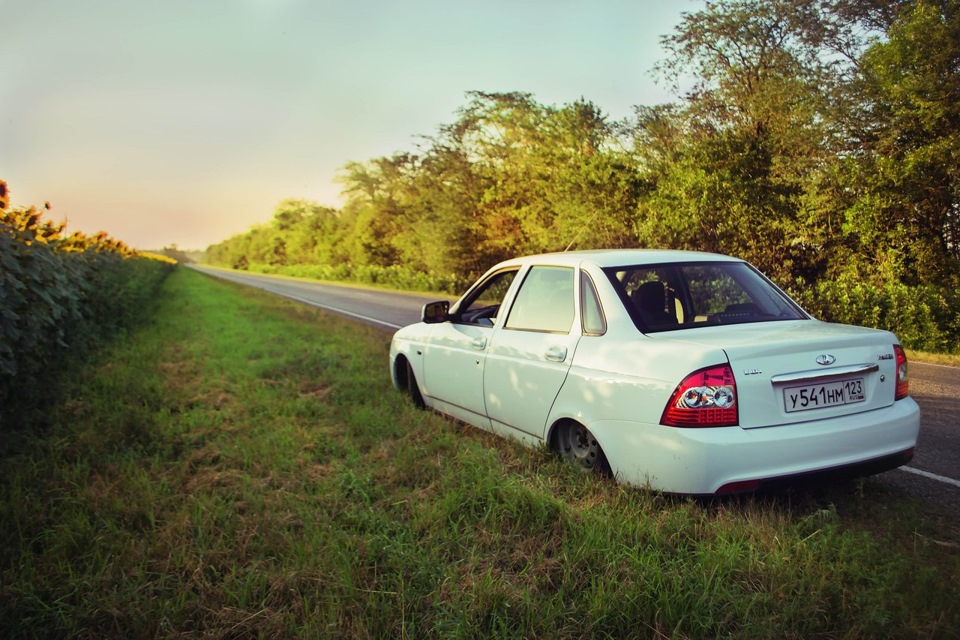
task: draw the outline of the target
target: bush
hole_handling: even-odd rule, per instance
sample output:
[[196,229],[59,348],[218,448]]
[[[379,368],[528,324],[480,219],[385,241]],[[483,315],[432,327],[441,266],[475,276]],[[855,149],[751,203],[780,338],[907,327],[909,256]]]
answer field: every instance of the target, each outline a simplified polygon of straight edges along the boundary
[[954,353],[960,351],[960,319],[955,311],[960,305],[960,293],[931,286],[912,286],[891,282],[876,286],[848,278],[843,278],[833,281],[823,281],[807,287],[799,280],[790,293],[808,312],[826,321],[867,326],[888,330],[895,333],[906,348],[941,353]]

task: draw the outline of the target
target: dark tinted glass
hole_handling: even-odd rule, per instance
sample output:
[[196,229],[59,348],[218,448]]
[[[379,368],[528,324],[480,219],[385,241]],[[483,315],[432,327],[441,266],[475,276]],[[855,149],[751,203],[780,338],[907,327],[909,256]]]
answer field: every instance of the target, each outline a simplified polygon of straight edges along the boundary
[[665,331],[715,325],[802,319],[807,318],[797,305],[784,295],[757,271],[745,263],[700,263],[694,264],[645,265],[610,269],[605,270],[638,327],[645,332]]

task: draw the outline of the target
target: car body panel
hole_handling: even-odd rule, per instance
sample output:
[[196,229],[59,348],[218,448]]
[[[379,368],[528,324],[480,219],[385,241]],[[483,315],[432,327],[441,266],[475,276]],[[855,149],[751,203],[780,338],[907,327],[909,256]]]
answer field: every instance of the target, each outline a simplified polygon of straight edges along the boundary
[[604,418],[615,420],[636,420],[651,423],[659,423],[666,399],[686,375],[692,371],[727,361],[721,349],[701,351],[691,350],[679,353],[670,345],[657,342],[643,335],[626,343],[583,337],[578,345],[576,360],[558,397],[551,415],[551,425],[564,418],[572,418],[583,424]]
[[483,385],[486,411],[491,420],[501,426],[516,429],[542,438],[549,413],[569,371],[579,337],[575,334],[556,334],[501,330],[492,341],[488,353]]
[[618,480],[625,483],[673,493],[690,494],[712,494],[725,485],[735,482],[776,479],[866,462],[915,448],[919,426],[917,405],[910,397],[888,408],[844,417],[762,429],[727,427],[703,429],[683,429],[633,421],[598,421],[586,425],[599,441]]

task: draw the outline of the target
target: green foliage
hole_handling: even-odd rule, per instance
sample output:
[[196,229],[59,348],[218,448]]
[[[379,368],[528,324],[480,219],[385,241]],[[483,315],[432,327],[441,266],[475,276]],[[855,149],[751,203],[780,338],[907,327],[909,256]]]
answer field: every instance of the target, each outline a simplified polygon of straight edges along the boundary
[[960,289],[960,91],[960,2],[922,0],[905,4],[889,30],[887,41],[873,45],[862,57],[863,73],[856,85],[871,108],[873,125],[862,146],[871,152],[862,162],[861,200],[849,210],[847,231],[861,239],[860,248],[865,257],[883,265],[908,284],[941,282]]
[[843,276],[835,280],[823,280],[808,288],[800,280],[790,293],[808,312],[827,321],[871,326],[895,332],[903,345],[908,348],[936,353],[960,353],[960,316],[955,312],[960,306],[960,293],[933,286],[908,286],[901,283],[891,282],[876,285],[864,282],[851,276]]
[[284,266],[255,264],[249,266],[248,271],[256,273],[272,274],[331,281],[346,281],[380,286],[400,290],[447,293],[453,295],[460,295],[472,282],[453,274],[443,275],[421,272],[399,265],[392,265],[385,267],[374,265],[356,266],[345,264],[335,266],[323,265],[296,265]]
[[818,12],[814,2],[737,0],[713,4],[685,17],[675,33],[662,41],[672,56],[660,68],[671,79],[693,73],[698,82],[683,104],[673,110],[651,109],[638,111],[635,149],[642,158],[650,190],[640,203],[635,229],[644,244],[716,251],[744,257],[777,279],[816,279],[825,273],[825,256],[833,252],[837,237],[829,231],[830,217],[838,215],[822,191],[831,187],[837,148],[831,115],[838,79],[830,62],[828,16]]
[[69,356],[76,357],[127,328],[136,320],[171,267],[169,262],[140,256],[103,233],[88,237],[81,233],[64,236],[62,227],[41,221],[39,212],[32,208],[5,212],[0,215],[0,399],[6,414],[44,402],[48,399],[46,385],[52,382]]
[[338,212],[305,200],[289,199],[279,203],[271,224],[255,227],[249,231],[207,248],[204,259],[209,263],[232,268],[246,269],[249,264],[281,265],[292,264],[336,264],[344,261],[346,255],[342,243],[344,232]]

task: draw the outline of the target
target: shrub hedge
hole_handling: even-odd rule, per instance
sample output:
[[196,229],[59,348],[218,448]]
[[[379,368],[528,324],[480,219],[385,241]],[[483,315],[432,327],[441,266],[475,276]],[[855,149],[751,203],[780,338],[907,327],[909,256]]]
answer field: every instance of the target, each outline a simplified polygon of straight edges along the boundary
[[249,264],[247,270],[253,273],[274,274],[308,278],[319,280],[342,281],[379,285],[399,290],[433,292],[440,292],[458,296],[472,283],[459,275],[427,273],[398,265],[385,266],[340,264],[336,265],[281,265]]
[[821,281],[810,287],[793,287],[790,293],[808,312],[826,321],[880,328],[894,332],[906,348],[935,353],[960,353],[960,315],[956,312],[960,305],[960,292],[929,286],[910,286],[895,282],[885,283],[878,286],[849,278],[842,278],[837,280]]

